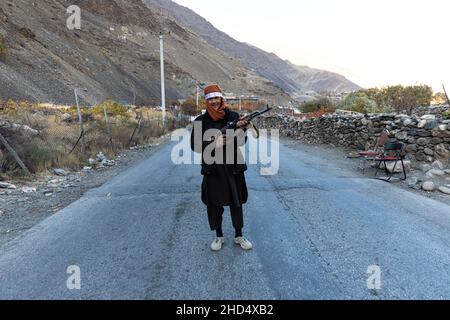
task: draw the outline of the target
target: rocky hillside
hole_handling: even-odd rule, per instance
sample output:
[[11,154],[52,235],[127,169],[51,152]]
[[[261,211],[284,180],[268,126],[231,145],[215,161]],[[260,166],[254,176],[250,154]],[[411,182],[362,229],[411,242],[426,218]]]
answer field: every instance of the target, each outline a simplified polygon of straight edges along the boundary
[[[278,87],[243,65],[236,59],[207,43],[193,32],[182,27],[169,17],[162,15],[158,8],[148,7],[141,1],[117,0],[40,0],[31,2],[26,0],[0,0],[0,38],[9,49],[9,54],[4,58],[0,58],[0,99],[26,99],[32,101],[74,104],[73,89],[80,88],[84,102],[93,103],[109,98],[124,102],[132,102],[135,96],[138,103],[160,98],[159,43],[158,34],[162,31],[171,33],[165,36],[166,90],[168,98],[181,98],[194,94],[196,84],[200,82],[219,82],[225,90],[237,94],[254,94],[281,102],[289,100],[288,96]],[[69,15],[66,11],[70,5],[78,5],[81,9],[81,30],[69,30],[65,24]]]
[[239,42],[230,37],[226,34],[218,30],[209,22],[191,10],[187,8],[177,4],[170,0],[143,0],[152,7],[159,6],[172,15],[181,24],[192,30],[203,38],[209,43],[226,52],[232,56],[241,60],[243,64],[252,69],[262,76],[272,81],[294,97],[298,97],[309,91],[321,92],[326,91],[346,92],[359,89],[361,88],[341,75],[327,71],[315,69],[304,66],[297,66],[286,60],[283,60],[274,54],[266,52],[248,44]]

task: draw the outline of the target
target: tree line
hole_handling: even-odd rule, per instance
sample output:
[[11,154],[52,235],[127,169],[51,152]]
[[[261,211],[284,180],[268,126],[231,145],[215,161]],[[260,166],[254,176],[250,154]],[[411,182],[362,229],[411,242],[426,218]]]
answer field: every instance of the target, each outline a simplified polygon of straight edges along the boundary
[[379,88],[375,88],[365,89],[348,94],[344,99],[339,102],[335,102],[327,97],[323,97],[301,104],[301,111],[307,113],[312,113],[320,110],[333,111],[337,109],[349,110],[357,112],[366,113],[394,112],[411,114],[414,108],[421,106],[429,106],[432,102],[436,104],[441,104],[448,103],[444,93],[439,93],[433,94],[432,88],[427,85],[420,85],[408,86],[396,85]]

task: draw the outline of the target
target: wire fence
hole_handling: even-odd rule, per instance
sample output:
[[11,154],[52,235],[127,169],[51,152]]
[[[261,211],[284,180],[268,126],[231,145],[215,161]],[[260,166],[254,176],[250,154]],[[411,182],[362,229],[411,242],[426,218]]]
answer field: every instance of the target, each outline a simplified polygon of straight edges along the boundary
[[82,168],[86,161],[100,152],[112,156],[123,150],[134,146],[148,144],[167,133],[179,128],[186,127],[191,120],[190,116],[179,113],[168,112],[165,123],[162,122],[161,112],[151,108],[136,108],[130,109],[124,114],[117,115],[106,111],[102,113],[93,113],[91,108],[80,108],[81,118],[76,110],[58,109],[45,109],[17,108],[13,109],[0,111],[0,134],[15,152],[15,156],[6,146],[5,143],[0,143],[0,172],[4,173],[24,170],[19,160],[33,173],[57,167],[61,168],[78,169]]

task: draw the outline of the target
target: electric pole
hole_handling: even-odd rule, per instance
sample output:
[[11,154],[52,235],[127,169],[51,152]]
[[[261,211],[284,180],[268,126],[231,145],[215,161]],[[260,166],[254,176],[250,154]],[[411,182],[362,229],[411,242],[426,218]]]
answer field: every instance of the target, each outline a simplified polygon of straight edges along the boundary
[[161,33],[160,38],[160,56],[161,76],[161,99],[162,117],[162,121],[163,127],[165,127],[166,117],[165,95],[165,89],[164,68],[164,53],[163,40],[163,36]]
[[196,106],[198,110],[199,102],[199,87],[200,86],[196,85]]
[[161,86],[161,102],[162,118],[162,122],[163,128],[165,128],[166,122],[166,107],[165,86],[165,82],[164,59],[164,35],[170,35],[170,31],[165,31],[165,20],[169,20],[169,16],[167,12],[165,12],[161,7],[161,17],[160,15],[161,28],[159,33],[160,47],[160,52]]

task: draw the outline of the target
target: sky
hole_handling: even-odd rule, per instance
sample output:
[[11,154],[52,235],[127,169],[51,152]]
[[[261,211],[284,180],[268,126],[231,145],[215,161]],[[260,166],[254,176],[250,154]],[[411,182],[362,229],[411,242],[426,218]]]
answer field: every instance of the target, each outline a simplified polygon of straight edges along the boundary
[[402,84],[407,85],[426,84],[432,86],[436,92],[441,91],[443,82],[450,91],[450,25],[447,18],[450,13],[450,0],[273,0],[173,0],[177,3],[191,9],[205,18],[217,28],[239,41],[249,43],[266,51],[276,53],[281,59],[286,59],[295,64],[337,72],[365,88]]

